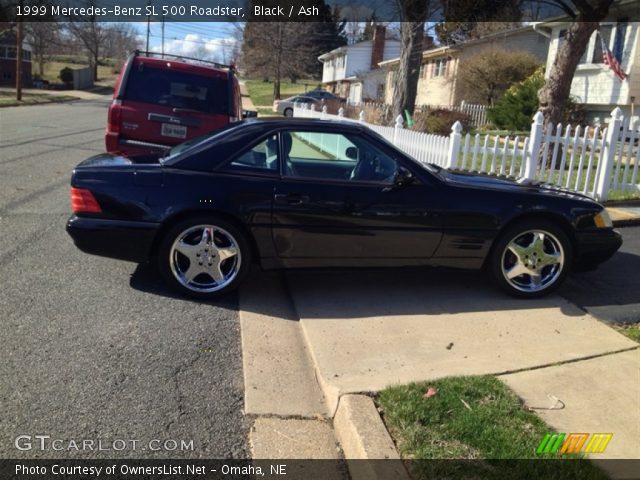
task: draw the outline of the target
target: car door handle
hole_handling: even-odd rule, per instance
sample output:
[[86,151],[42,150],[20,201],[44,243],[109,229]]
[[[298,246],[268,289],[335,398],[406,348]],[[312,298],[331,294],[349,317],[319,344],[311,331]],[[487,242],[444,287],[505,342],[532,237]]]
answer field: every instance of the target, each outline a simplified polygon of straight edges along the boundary
[[298,205],[306,203],[310,200],[309,196],[297,194],[276,194],[274,198],[277,203],[281,203],[291,205]]

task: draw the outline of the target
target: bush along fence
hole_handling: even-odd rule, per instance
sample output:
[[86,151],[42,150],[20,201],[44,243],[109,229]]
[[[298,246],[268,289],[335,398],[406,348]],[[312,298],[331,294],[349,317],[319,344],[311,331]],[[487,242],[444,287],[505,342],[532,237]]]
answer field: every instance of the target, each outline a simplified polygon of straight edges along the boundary
[[325,107],[320,111],[304,105],[294,107],[294,116],[301,117],[353,121],[363,123],[402,150],[421,162],[435,164],[445,168],[512,177],[518,181],[533,180],[585,194],[600,201],[606,201],[611,192],[640,192],[640,126],[637,120],[632,126],[626,122],[619,107],[612,110],[606,129],[558,124],[554,129],[551,125],[545,130],[543,126],[543,116],[540,111],[534,115],[529,136],[518,137],[462,134],[462,126],[458,121],[453,125],[450,136],[436,135],[405,129],[402,116],[397,117],[393,126],[367,124],[364,111],[360,112],[358,119],[346,118],[341,107],[337,115],[328,114]]
[[[470,104],[463,101],[458,105],[440,105],[430,104],[416,105],[415,112],[424,113],[441,110],[461,113],[468,116],[468,126],[476,128],[487,125],[487,105],[482,105]],[[363,111],[377,110],[381,112],[383,117],[387,116],[391,106],[383,103],[366,102],[350,106],[361,109]]]

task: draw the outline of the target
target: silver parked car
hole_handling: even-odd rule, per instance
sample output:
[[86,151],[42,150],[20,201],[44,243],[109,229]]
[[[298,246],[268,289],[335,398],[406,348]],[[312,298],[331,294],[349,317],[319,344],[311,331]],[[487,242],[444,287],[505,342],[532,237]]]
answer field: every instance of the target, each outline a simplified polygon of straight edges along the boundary
[[275,100],[273,104],[273,111],[281,114],[287,117],[293,117],[293,108],[296,103],[300,104],[315,105],[318,110],[322,103],[320,99],[310,97],[302,95],[298,95],[288,98],[279,100]]

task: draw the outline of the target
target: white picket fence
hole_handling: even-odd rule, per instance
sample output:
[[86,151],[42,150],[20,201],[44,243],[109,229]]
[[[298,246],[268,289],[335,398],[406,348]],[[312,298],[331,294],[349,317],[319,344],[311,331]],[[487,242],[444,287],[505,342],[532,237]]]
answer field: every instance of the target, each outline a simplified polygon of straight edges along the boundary
[[487,109],[487,105],[470,104],[463,101],[458,105],[417,105],[415,110],[423,111],[439,109],[443,109],[463,113],[469,116],[469,125],[473,127],[480,127],[487,124],[487,118],[486,113]]
[[366,125],[405,152],[421,162],[435,164],[448,169],[454,169],[506,176],[518,179],[532,179],[583,193],[604,202],[611,191],[640,191],[639,167],[640,163],[640,126],[637,121],[629,128],[619,108],[613,110],[606,129],[566,125],[563,130],[562,124],[543,132],[543,115],[539,111],[534,117],[529,136],[521,137],[460,134],[463,126],[458,122],[454,123],[450,136],[433,135],[403,128],[402,116],[397,117],[393,126],[380,126],[366,123],[364,110],[357,120],[344,117],[342,108],[337,115],[328,114],[325,107],[320,111],[304,106],[295,106],[293,116],[359,122]]

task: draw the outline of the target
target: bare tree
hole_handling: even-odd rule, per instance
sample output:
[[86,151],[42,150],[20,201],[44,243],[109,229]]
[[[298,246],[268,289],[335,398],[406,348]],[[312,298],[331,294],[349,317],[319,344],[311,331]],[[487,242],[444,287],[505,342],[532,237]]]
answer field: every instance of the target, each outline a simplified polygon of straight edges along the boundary
[[533,55],[526,51],[511,51],[499,48],[489,48],[461,63],[458,72],[462,98],[469,102],[491,105],[514,83],[522,81],[534,72],[540,65],[540,61]]
[[116,23],[107,25],[104,31],[104,37],[101,54],[102,59],[111,58],[121,60],[127,57],[127,55],[133,51],[142,47],[142,42],[138,37],[138,33],[134,26],[130,23]]
[[78,40],[83,44],[88,54],[89,63],[93,70],[94,75],[94,79],[98,80],[98,66],[104,40],[107,36],[107,30],[106,25],[97,21],[95,15],[85,19],[80,19],[69,22],[66,25],[68,29],[73,35]]
[[401,23],[400,35],[401,45],[401,51],[398,69],[395,76],[394,95],[392,106],[392,113],[394,117],[407,111],[413,115],[422,56],[423,40],[426,23],[429,13],[430,0],[396,0],[399,8]]
[[59,36],[60,24],[56,22],[29,22],[25,24],[26,37],[29,44],[31,46],[33,58],[38,66],[38,74],[41,78],[44,74],[44,66],[49,54],[59,41]]
[[566,31],[566,35],[557,52],[544,86],[539,92],[540,109],[545,117],[545,125],[554,125],[561,121],[565,107],[569,98],[572,80],[579,62],[586,49],[592,34],[598,28],[599,22],[605,18],[614,0],[593,0],[589,2],[585,0],[549,0],[549,2],[557,5],[574,20]]

